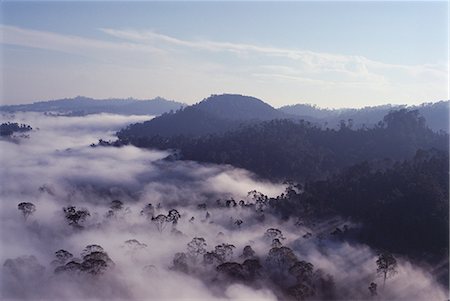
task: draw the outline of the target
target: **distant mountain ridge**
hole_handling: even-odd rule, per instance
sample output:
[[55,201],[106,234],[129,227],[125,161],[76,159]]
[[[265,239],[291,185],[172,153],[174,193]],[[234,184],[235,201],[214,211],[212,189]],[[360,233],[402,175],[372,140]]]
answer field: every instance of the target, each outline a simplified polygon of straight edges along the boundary
[[391,111],[405,108],[413,110],[417,109],[420,115],[425,118],[429,127],[435,131],[443,130],[449,132],[449,111],[450,103],[448,100],[431,103],[424,103],[420,105],[411,106],[401,105],[384,105],[354,109],[349,108],[341,109],[334,109],[320,108],[314,105],[304,104],[298,104],[280,107],[279,110],[283,112],[301,117],[306,116],[315,119],[315,122],[321,124],[322,126],[326,123],[329,128],[337,127],[341,120],[347,121],[351,119],[354,127],[359,128],[364,126],[368,127],[372,127]]
[[164,114],[146,122],[131,125],[121,131],[119,135],[131,137],[149,137],[157,135],[167,137],[179,135],[199,136],[216,133],[220,133],[235,129],[244,124],[254,123],[276,119],[297,119],[297,117],[277,110],[261,100],[253,97],[234,94],[223,94],[221,95],[212,95],[198,103],[170,114]]
[[0,111],[9,112],[17,112],[21,111],[36,112],[54,112],[60,114],[72,116],[82,116],[90,114],[103,113],[109,113],[125,115],[158,115],[187,106],[186,104],[158,97],[148,100],[139,100],[131,98],[125,99],[96,99],[80,96],[73,98],[68,98],[56,100],[44,101],[35,102],[31,104],[9,105],[0,106]]

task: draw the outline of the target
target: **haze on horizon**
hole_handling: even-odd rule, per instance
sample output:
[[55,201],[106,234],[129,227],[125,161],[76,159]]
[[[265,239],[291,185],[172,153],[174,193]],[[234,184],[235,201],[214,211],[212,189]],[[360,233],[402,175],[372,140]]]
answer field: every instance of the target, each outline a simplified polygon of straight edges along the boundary
[[1,5],[2,20],[0,24],[1,64],[1,104],[15,104],[83,95],[96,98],[133,98],[147,99],[159,96],[191,104],[199,101],[211,94],[234,93],[255,96],[276,107],[298,103],[310,103],[330,108],[371,106],[381,104],[413,104],[448,99],[448,2],[288,2],[282,3],[224,2],[72,2],[68,3],[3,1]]

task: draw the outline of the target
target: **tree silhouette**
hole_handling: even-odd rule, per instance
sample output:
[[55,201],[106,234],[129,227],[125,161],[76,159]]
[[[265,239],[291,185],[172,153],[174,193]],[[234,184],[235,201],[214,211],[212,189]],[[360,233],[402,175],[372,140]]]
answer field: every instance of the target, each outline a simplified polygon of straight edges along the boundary
[[368,288],[372,297],[378,296],[377,295],[377,284],[373,282],[371,282]]
[[78,223],[83,222],[84,222],[87,217],[91,215],[90,214],[88,210],[83,208],[78,210],[77,210],[75,206],[71,206],[63,208],[64,214],[65,212],[65,217],[68,221],[70,225],[76,228],[82,228],[82,226]]
[[22,213],[25,219],[25,220],[36,211],[36,208],[34,204],[29,202],[23,202],[18,204],[18,211],[19,209]]
[[239,257],[246,259],[253,259],[255,256],[255,252],[250,245],[248,245],[244,247],[242,255]]
[[313,275],[313,271],[314,267],[311,263],[304,261],[297,261],[294,265],[289,268],[289,273],[291,273],[297,280],[297,282],[309,282],[311,279]]
[[61,249],[57,251],[56,250],[55,255],[56,259],[52,261],[52,264],[55,265],[62,265],[66,264],[69,260],[73,258],[73,255],[69,252],[65,250]]
[[159,214],[158,216],[154,217],[151,219],[153,223],[154,223],[157,229],[161,234],[164,229],[167,221],[167,216],[163,215],[164,214]]
[[202,255],[206,253],[206,247],[207,245],[204,238],[200,237],[196,237],[192,239],[192,241],[187,244],[187,248],[189,257],[195,262],[197,261],[198,256]]
[[234,245],[230,244],[223,243],[220,245],[215,246],[215,251],[214,251],[218,256],[220,258],[221,262],[225,262],[231,260],[233,256],[233,250],[235,247]]
[[107,218],[111,218],[116,216],[117,212],[123,210],[123,202],[119,200],[113,200],[110,205],[110,211],[109,209],[106,215]]
[[393,276],[397,273],[397,262],[393,255],[387,252],[382,252],[379,256],[376,262],[377,266],[377,273],[381,276],[383,277],[383,288],[385,285],[386,279]]
[[175,209],[170,209],[167,216],[167,222],[172,222],[173,225],[176,225],[178,221],[181,216],[179,212]]

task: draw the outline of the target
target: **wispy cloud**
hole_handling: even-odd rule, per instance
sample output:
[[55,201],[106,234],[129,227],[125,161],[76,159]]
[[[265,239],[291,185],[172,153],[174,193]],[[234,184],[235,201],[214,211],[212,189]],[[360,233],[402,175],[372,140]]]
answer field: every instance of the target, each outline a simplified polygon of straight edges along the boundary
[[164,51],[156,47],[139,43],[121,42],[115,42],[72,35],[61,34],[57,33],[37,30],[26,29],[14,26],[0,25],[0,43],[5,44],[16,45],[35,48],[59,51],[67,53],[88,55],[90,52],[101,53],[106,51],[127,52],[133,51],[154,54],[160,54]]
[[[338,73],[347,77],[353,77],[352,81],[358,81],[365,80],[382,82],[387,79],[382,72],[402,72],[411,77],[420,77],[424,75],[432,75],[433,79],[445,77],[447,76],[446,64],[438,65],[410,65],[390,64],[369,59],[363,56],[346,55],[326,53],[295,49],[272,47],[241,43],[223,42],[219,42],[207,40],[185,40],[162,34],[151,31],[119,30],[120,29],[100,28],[102,32],[114,37],[148,45],[156,43],[189,48],[196,50],[229,52],[237,54],[258,54],[267,56],[278,57],[291,60],[295,62],[298,70],[310,73],[318,73],[322,74],[331,72]],[[287,76],[293,76],[290,74],[284,74]]]
[[[73,74],[81,74],[70,81],[65,74],[61,79],[61,71],[56,65],[53,74],[47,71],[46,76],[63,85],[59,95],[70,93],[80,94],[83,88],[91,95],[99,97],[111,96],[110,93],[140,97],[149,97],[149,92],[168,97],[193,102],[213,93],[230,92],[255,95],[269,101],[282,99],[282,104],[297,102],[299,98],[329,106],[330,95],[349,106],[360,106],[361,101],[378,103],[388,101],[399,103],[420,102],[447,97],[448,68],[446,62],[442,62],[419,65],[406,65],[383,62],[362,56],[319,52],[309,50],[224,41],[216,41],[204,38],[182,38],[147,30],[100,28],[96,37],[77,36],[5,25],[0,25],[0,43],[62,52],[92,58],[96,62],[106,62],[109,66],[89,65],[84,69],[72,64]],[[9,87],[23,86],[24,80],[20,74],[9,74],[6,78]],[[50,97],[47,91],[42,92],[43,82],[32,92],[23,92],[39,97]],[[16,98],[21,92],[14,88],[7,88],[4,97]],[[26,84],[31,89],[41,76],[34,69],[29,73],[37,73]],[[111,82],[117,82],[117,74],[121,74],[121,83],[112,87]],[[177,89],[173,89],[173,82],[177,82]]]

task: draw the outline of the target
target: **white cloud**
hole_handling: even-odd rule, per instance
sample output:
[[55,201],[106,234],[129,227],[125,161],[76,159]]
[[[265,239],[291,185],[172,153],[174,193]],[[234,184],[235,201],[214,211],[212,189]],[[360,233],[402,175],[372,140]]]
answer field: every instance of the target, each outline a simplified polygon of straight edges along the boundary
[[[230,92],[257,96],[277,106],[296,103],[301,99],[327,107],[345,106],[358,107],[389,102],[416,104],[426,101],[444,99],[448,96],[447,88],[448,82],[447,65],[443,63],[416,65],[404,65],[381,62],[362,56],[336,54],[241,43],[221,42],[204,39],[185,39],[151,31],[142,31],[126,29],[101,28],[100,32],[104,34],[103,38],[89,38],[1,25],[1,43],[58,51],[93,58],[94,62],[82,65],[66,62],[63,69],[60,62],[46,66],[45,71],[37,61],[35,66],[23,65],[5,56],[5,72],[3,76],[3,98],[10,102],[60,97],[83,94],[95,97],[153,97],[159,95],[193,103],[211,94]],[[21,89],[25,85],[30,89]],[[49,79],[42,82],[42,77]],[[172,85],[177,82],[177,89]]]
[[88,55],[92,53],[100,55],[106,51],[119,52],[138,52],[150,54],[163,54],[162,50],[152,46],[134,43],[114,42],[72,35],[67,35],[44,31],[28,29],[12,26],[4,25],[0,25],[0,43],[5,44],[16,45],[35,48],[51,50],[82,55]]

